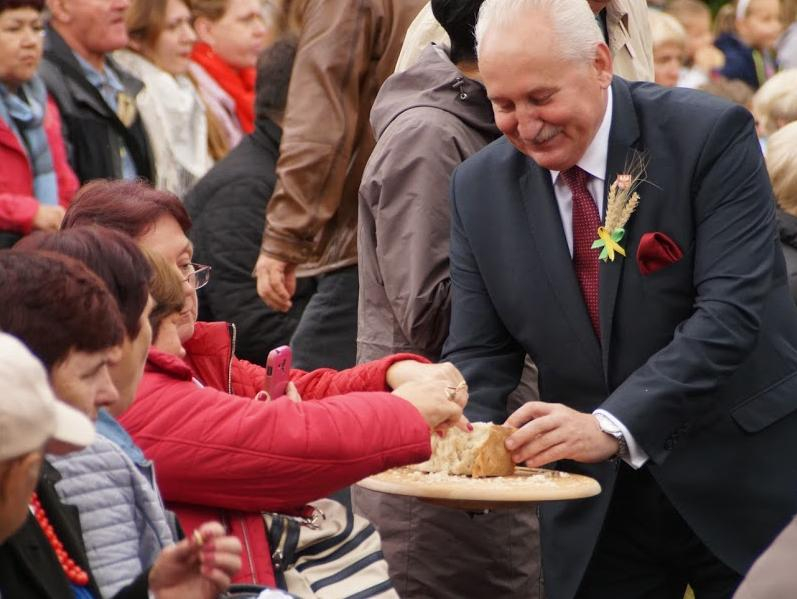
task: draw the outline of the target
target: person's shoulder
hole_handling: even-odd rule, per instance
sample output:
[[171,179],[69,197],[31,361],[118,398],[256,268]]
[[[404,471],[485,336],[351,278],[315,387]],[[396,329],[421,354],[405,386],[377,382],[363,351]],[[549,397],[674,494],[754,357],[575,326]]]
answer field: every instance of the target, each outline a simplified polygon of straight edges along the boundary
[[651,126],[664,129],[674,135],[689,137],[714,129],[719,121],[728,120],[753,123],[753,117],[747,108],[720,97],[699,90],[677,87],[664,87],[653,83],[639,82],[626,82],[637,114],[642,126]]
[[518,169],[526,165],[529,159],[516,149],[505,136],[501,136],[481,150],[464,161],[456,170],[455,174],[459,181],[463,181],[465,185],[481,180],[489,183],[493,182],[496,178],[515,177],[519,175]]
[[275,184],[276,177],[275,173],[276,163],[275,157],[265,149],[260,148],[247,137],[244,137],[240,143],[226,156],[209,170],[186,195],[185,204],[193,220],[204,209],[219,202],[227,205],[238,203],[239,199],[249,204],[250,191],[255,194],[268,193],[269,198]]

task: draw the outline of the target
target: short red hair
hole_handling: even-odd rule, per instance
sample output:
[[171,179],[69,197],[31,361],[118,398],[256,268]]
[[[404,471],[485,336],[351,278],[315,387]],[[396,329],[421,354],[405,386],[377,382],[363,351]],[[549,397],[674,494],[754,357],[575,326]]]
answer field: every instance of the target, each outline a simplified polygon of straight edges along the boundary
[[86,265],[103,280],[108,289],[114,297],[123,319],[126,331],[130,339],[136,338],[140,330],[140,318],[147,304],[153,272],[149,262],[133,240],[122,232],[98,226],[83,226],[55,232],[38,231],[21,239],[14,247],[21,250],[32,251],[41,250],[50,251],[77,259]]
[[155,189],[150,185],[141,181],[107,180],[96,180],[88,183],[79,190],[71,202],[63,221],[62,228],[66,229],[82,225],[98,225],[120,231],[136,239],[148,232],[162,216],[168,215],[173,216],[187,236],[191,226],[191,220],[187,211],[178,197],[171,193]]
[[20,339],[44,364],[48,370],[67,358],[71,351],[97,352],[120,344],[124,337],[124,327],[115,300],[99,277],[78,260],[50,252],[31,252],[16,250],[0,251],[0,329]]

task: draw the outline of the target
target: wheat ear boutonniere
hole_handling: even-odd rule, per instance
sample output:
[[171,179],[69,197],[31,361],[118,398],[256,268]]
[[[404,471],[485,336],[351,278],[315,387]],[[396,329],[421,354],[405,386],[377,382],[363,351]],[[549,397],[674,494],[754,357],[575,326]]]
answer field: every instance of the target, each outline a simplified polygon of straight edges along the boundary
[[609,188],[604,225],[598,228],[598,239],[593,242],[592,249],[602,248],[598,259],[605,261],[614,261],[617,253],[626,257],[626,251],[620,244],[625,235],[624,227],[639,204],[640,198],[636,190],[639,184],[644,180],[645,172],[645,161],[637,156],[626,173],[618,174],[616,179]]

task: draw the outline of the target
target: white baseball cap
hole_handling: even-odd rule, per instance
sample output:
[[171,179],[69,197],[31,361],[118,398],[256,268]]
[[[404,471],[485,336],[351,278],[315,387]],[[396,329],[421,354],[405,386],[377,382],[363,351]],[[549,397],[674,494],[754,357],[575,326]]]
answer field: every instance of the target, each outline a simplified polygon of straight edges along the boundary
[[37,358],[16,337],[0,332],[0,461],[12,459],[42,448],[51,439],[67,445],[74,451],[91,444],[95,436],[94,425],[87,416],[63,402],[57,400],[49,384],[46,371]]

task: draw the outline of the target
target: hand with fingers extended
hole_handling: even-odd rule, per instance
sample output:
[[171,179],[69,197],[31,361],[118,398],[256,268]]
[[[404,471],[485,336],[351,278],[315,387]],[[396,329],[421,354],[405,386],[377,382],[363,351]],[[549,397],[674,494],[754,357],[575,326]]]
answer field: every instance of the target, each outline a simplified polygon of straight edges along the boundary
[[[452,426],[456,426],[467,432],[473,428],[463,414],[464,405],[455,400],[448,380],[417,380],[404,383],[393,389],[392,393],[410,402],[416,407],[432,430],[442,431]],[[467,390],[463,393],[467,402]]]
[[241,567],[241,542],[235,537],[226,535],[223,526],[217,522],[208,522],[201,525],[192,536],[166,548],[160,554],[150,570],[148,578],[149,589],[157,599],[183,599],[189,597],[199,599],[214,599],[229,586],[233,577]]
[[277,311],[286,312],[292,307],[291,299],[296,292],[296,264],[291,264],[261,253],[258,258],[253,273],[257,280],[257,290],[258,294],[268,306]]
[[619,443],[617,439],[601,430],[597,419],[593,415],[576,411],[564,405],[541,402],[530,402],[523,405],[508,418],[505,425],[519,429],[507,439],[506,445],[516,463],[524,462],[531,467],[538,467],[564,459],[588,463],[601,462],[617,454]]

